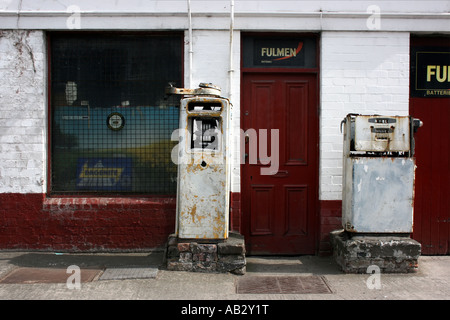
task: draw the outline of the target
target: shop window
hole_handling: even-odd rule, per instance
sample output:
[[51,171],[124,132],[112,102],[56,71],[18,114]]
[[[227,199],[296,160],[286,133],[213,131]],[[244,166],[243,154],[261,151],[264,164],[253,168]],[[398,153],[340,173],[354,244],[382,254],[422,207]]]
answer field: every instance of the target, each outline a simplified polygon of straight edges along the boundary
[[50,189],[52,193],[84,194],[89,193],[129,193],[167,195],[176,194],[177,167],[171,160],[171,152],[176,142],[171,140],[171,133],[178,128],[179,114],[179,98],[165,96],[165,88],[169,82],[182,86],[182,36],[177,34],[154,35],[122,34],[70,34],[56,33],[50,35],[50,63],[49,67],[50,83],[51,144],[50,153]]

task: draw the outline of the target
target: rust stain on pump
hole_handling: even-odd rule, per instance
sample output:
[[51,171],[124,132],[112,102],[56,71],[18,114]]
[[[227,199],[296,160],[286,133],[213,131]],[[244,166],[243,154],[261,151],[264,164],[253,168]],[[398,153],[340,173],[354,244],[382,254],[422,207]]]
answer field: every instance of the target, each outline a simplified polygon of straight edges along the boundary
[[195,203],[190,212],[190,214],[192,218],[192,222],[195,223],[196,209],[197,209]]

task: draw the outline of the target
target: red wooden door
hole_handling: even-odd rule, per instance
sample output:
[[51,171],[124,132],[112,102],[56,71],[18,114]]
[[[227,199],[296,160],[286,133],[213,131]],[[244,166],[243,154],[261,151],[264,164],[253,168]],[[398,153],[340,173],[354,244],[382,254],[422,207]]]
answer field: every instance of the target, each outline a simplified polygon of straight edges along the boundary
[[414,218],[413,238],[422,243],[422,254],[450,254],[450,152],[450,98],[411,98],[410,109],[412,116],[420,119],[424,124],[415,135],[416,153],[416,166]]
[[[241,112],[243,129],[249,137],[245,142],[246,161],[242,166],[242,204],[243,216],[242,225],[249,254],[315,254],[315,242],[316,210],[318,198],[318,119],[317,77],[315,74],[269,73],[244,73]],[[267,146],[263,141],[267,136]]]
[[[423,125],[415,135],[415,153],[417,167],[416,171],[413,238],[422,244],[422,254],[450,254],[450,97],[447,92],[450,88],[450,37],[411,37],[411,85],[410,114],[422,121]],[[423,90],[425,96],[416,94],[414,90],[431,87],[430,91]],[[426,56],[431,57],[425,60],[419,60]],[[438,94],[433,93],[436,86]],[[419,72],[420,67],[423,71]]]

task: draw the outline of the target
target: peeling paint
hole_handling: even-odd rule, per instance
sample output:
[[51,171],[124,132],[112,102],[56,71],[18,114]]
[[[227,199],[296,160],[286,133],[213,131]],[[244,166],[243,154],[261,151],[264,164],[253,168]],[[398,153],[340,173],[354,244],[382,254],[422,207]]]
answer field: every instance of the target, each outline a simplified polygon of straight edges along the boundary
[[[182,137],[179,146],[177,212],[177,237],[184,239],[224,239],[228,237],[229,195],[229,174],[227,156],[227,137],[221,133],[227,132],[229,103],[227,99],[214,97],[192,97],[182,99],[180,110],[180,127],[185,129],[181,131]],[[198,117],[199,121],[204,117],[209,119],[216,116],[219,120],[215,123],[220,123],[220,134],[216,137],[221,140],[217,142],[217,148],[208,150],[208,146],[200,148],[192,141],[200,136],[203,140],[203,132],[195,131],[195,138],[192,132],[194,124],[189,124],[193,117]],[[206,110],[199,110],[202,104],[209,106]]]
[[403,233],[407,234],[412,232],[413,222],[415,167],[415,160],[413,150],[414,143],[411,122],[411,117],[405,116],[401,117],[348,115],[343,122],[345,124],[344,143],[343,176],[343,201],[342,222],[344,229],[353,233]]
[[[355,158],[347,159],[348,163],[346,164],[351,175],[345,185],[349,192],[346,196],[345,210],[343,212],[343,222],[347,230],[351,226],[353,232],[369,233],[380,232],[408,233],[412,232],[413,210],[413,193],[415,161],[414,158],[393,158],[387,163],[380,162],[380,158],[365,157],[357,160]],[[367,164],[369,170],[364,170]]]

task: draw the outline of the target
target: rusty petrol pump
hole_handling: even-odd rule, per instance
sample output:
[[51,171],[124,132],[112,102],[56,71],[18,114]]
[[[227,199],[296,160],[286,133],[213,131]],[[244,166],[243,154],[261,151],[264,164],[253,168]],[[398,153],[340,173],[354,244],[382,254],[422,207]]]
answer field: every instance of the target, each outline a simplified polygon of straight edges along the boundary
[[221,92],[220,88],[211,84],[201,83],[197,89],[187,89],[170,87],[166,89],[166,93],[184,95],[180,103],[180,125],[178,133],[178,148],[176,157],[178,162],[177,203],[175,233],[169,237],[167,252],[167,266],[169,270],[177,270],[211,272],[228,272],[243,273],[245,269],[245,248],[242,237],[229,237],[229,196],[230,192],[229,171],[229,134],[228,130],[230,114],[230,103],[228,99],[220,96]]
[[413,228],[414,188],[415,180],[414,134],[422,124],[420,120],[407,116],[389,116],[349,114],[340,124],[344,126],[343,165],[342,220],[343,231],[332,235],[334,254],[344,271],[361,273],[371,266],[377,266],[381,272],[410,272],[417,268],[417,260],[420,253],[420,244],[410,238]]
[[208,94],[199,94],[181,99],[180,116],[180,137],[178,147],[178,165],[177,216],[176,234],[180,239],[228,239],[228,213],[229,209],[228,202],[229,192],[227,156],[227,133],[229,106],[229,100],[220,97],[220,90],[208,85]]

